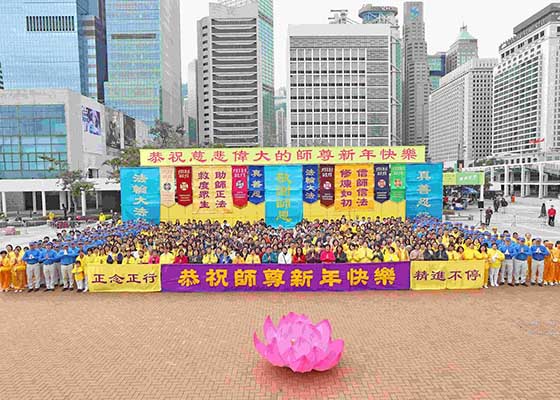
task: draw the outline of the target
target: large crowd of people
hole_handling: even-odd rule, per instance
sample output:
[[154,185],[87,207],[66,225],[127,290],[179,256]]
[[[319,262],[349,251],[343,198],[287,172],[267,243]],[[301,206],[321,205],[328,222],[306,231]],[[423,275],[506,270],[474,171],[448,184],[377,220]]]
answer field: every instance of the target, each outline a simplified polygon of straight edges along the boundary
[[484,287],[508,284],[512,286],[527,285],[552,286],[560,285],[560,240],[555,243],[516,232],[503,231],[441,222],[430,218],[407,220],[396,218],[350,220],[343,218],[338,220],[304,221],[293,229],[276,229],[266,225],[262,220],[256,223],[238,222],[231,225],[226,222],[192,221],[151,225],[142,222],[128,223],[117,222],[103,223],[81,230],[62,230],[53,237],[46,237],[23,248],[8,244],[0,252],[0,287],[2,291],[29,292],[42,290],[53,291],[58,287],[63,291],[87,292],[87,265],[97,264],[292,264],[315,263],[365,263],[434,260],[486,260]]

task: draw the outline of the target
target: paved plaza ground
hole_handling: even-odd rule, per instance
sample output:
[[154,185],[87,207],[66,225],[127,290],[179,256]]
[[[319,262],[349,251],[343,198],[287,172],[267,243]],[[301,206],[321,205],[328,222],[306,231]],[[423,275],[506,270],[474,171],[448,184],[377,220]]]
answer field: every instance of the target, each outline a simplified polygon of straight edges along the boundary
[[[40,399],[404,399],[560,399],[560,315],[559,308],[560,288],[502,288],[481,291],[320,293],[190,294],[85,294],[65,293],[1,294],[2,319],[0,330],[0,400]],[[346,340],[345,352],[338,367],[328,372],[301,375],[267,365],[253,349],[252,334],[256,328],[261,335],[262,322],[269,313],[275,321],[289,311],[307,313],[315,322],[325,317],[331,320],[335,336]]]

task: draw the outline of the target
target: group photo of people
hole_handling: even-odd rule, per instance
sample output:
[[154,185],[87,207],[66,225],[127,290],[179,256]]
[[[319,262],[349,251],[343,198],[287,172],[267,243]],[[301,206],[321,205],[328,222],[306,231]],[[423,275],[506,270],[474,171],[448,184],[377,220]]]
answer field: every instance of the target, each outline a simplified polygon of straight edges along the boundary
[[441,222],[432,218],[405,220],[398,218],[373,218],[350,219],[342,218],[335,220],[305,220],[293,229],[271,228],[262,220],[254,223],[238,222],[232,225],[226,222],[190,221],[153,225],[143,222],[102,222],[82,230],[62,230],[53,237],[45,237],[24,247],[7,244],[0,252],[0,287],[3,292],[43,291],[87,291],[87,265],[120,264],[242,264],[371,263],[409,261],[440,261],[485,260],[484,287],[511,286],[556,286],[560,284],[560,241],[553,242],[530,234],[469,226],[458,223]]

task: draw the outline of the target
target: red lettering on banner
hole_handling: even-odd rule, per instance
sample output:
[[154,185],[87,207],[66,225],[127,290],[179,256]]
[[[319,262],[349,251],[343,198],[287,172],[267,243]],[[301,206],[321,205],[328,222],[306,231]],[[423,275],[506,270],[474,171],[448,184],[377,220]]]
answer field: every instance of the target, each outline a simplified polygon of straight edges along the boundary
[[382,149],[381,152],[381,156],[382,160],[390,160],[388,159],[394,160],[397,155],[396,152],[391,149]]
[[317,157],[323,161],[328,161],[333,158],[334,158],[334,155],[333,155],[331,150],[326,149],[321,149],[319,152],[319,156]]
[[198,173],[198,179],[201,180],[208,180],[210,179],[209,177],[209,173],[207,172],[203,172],[203,171]]
[[179,162],[184,163],[186,162],[183,157],[183,152],[181,151],[177,151],[175,152],[170,152],[169,157],[170,158],[168,158],[170,162],[175,163]]
[[403,160],[416,160],[417,158],[417,154],[416,149],[412,148],[406,148],[404,149],[403,150],[401,156]]
[[361,178],[367,178],[368,176],[368,170],[366,169],[359,169],[357,172],[357,176]]
[[161,152],[151,152],[148,157],[148,161],[155,164],[162,162],[164,159],[164,158]]
[[275,155],[276,161],[282,161],[287,162],[291,161],[291,159],[292,155],[290,151],[286,150],[278,150]]
[[312,156],[312,151],[310,150],[297,150],[296,157],[298,161],[307,161],[311,160]]
[[243,150],[239,150],[237,151],[233,151],[234,161],[237,162],[246,162],[248,158],[248,152]]
[[190,161],[197,161],[201,163],[205,163],[207,161],[205,158],[205,153],[202,151],[198,151],[198,150],[196,151],[192,151]]
[[215,178],[216,180],[225,179],[227,175],[225,171],[216,171],[215,174]]
[[352,172],[353,171],[346,169],[344,169],[340,171],[340,174],[342,178],[347,178],[351,176]]
[[339,153],[339,160],[344,161],[353,161],[354,159],[355,153],[353,149],[341,149]]
[[226,155],[225,157],[225,152],[221,150],[215,150],[213,154],[212,161],[227,162]]
[[209,209],[210,207],[208,202],[206,201],[201,201],[200,204],[199,208],[202,209]]
[[359,157],[362,158],[366,158],[367,161],[371,161],[370,160],[375,158],[376,156],[374,152],[372,150],[364,149],[361,153]]
[[253,161],[261,161],[259,160],[271,161],[270,156],[269,158],[268,153],[261,150],[260,150],[256,157]]

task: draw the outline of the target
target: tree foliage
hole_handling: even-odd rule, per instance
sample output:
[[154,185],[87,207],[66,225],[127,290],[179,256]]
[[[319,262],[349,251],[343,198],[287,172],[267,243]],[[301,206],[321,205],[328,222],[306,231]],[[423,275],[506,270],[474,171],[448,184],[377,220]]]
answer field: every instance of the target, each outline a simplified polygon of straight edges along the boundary
[[79,170],[70,170],[68,166],[67,162],[63,162],[47,156],[40,156],[41,159],[50,163],[49,171],[58,171],[57,177],[59,180],[59,186],[65,191],[69,191],[71,199],[75,209],[78,209],[78,203],[77,199],[81,196],[81,192],[89,192],[94,191],[94,184],[87,181],[85,173]]

